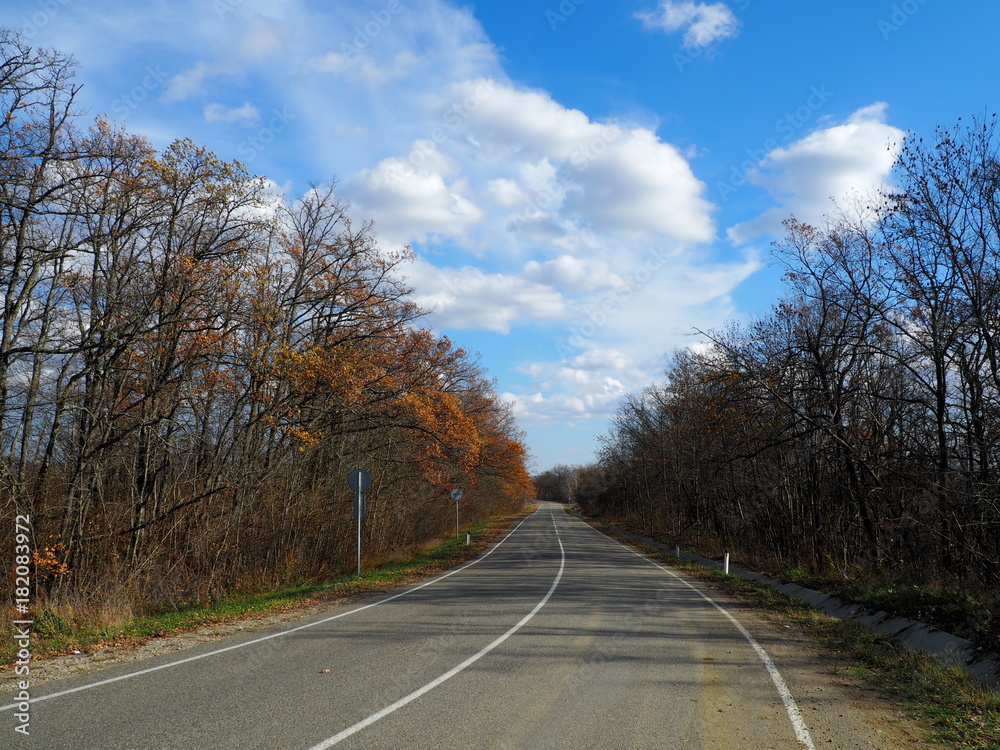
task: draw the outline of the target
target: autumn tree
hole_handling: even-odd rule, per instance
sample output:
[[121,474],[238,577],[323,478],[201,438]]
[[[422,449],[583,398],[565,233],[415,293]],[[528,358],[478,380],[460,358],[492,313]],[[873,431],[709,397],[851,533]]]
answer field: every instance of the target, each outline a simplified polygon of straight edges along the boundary
[[183,602],[242,586],[265,586],[338,573],[352,567],[353,541],[346,477],[351,468],[369,467],[375,479],[369,499],[365,546],[375,558],[424,544],[450,530],[448,488],[467,487],[466,521],[509,510],[532,493],[523,436],[475,357],[419,324],[422,315],[399,271],[411,251],[379,248],[371,223],[352,221],[333,184],[315,185],[298,198],[276,193],[259,177],[185,139],[158,152],[144,139],[101,119],[83,128],[74,109],[73,61],[54,52],[32,49],[11,31],[0,36],[0,170],[0,297],[4,302],[0,344],[0,489],[4,517],[26,512],[34,519],[37,598],[50,606],[115,601],[138,610]]
[[768,566],[799,566],[842,577],[877,576],[924,583],[947,583],[982,592],[995,585],[1000,502],[996,487],[1000,398],[996,322],[1000,317],[1000,204],[996,201],[1000,175],[995,117],[984,117],[966,126],[938,130],[932,140],[909,135],[896,167],[894,190],[840,210],[818,227],[789,219],[784,238],[775,244],[774,257],[786,270],[784,291],[770,313],[758,320],[705,333],[709,346],[677,354],[666,371],[666,381],[622,403],[596,469],[614,478],[598,509],[633,517],[637,523],[684,538],[706,534],[712,544],[738,544],[746,555]]

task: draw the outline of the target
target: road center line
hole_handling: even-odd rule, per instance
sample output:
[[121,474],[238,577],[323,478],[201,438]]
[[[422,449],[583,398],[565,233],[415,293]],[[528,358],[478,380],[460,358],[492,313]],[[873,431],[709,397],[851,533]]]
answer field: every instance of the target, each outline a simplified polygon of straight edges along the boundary
[[798,742],[809,750],[816,750],[802,715],[787,685],[773,661],[756,640],[735,617],[695,586],[676,573],[585,523],[578,521],[585,527],[620,546],[676,579],[696,593],[728,619],[749,643],[763,663],[775,686],[785,708]]
[[462,671],[499,646],[535,616],[551,597],[559,583],[565,567],[565,552],[553,514],[552,519],[561,556],[559,570],[548,592],[525,617],[502,635],[475,654],[447,672],[415,691],[330,738],[314,746],[308,750],[326,750],[415,700]]
[[[86,690],[188,663],[249,646],[320,625],[384,604],[432,585],[463,571],[485,559],[505,542],[528,520],[530,516],[524,519],[488,551],[468,564],[412,588],[378,601],[310,623],[240,643],[153,667],[86,684],[78,687],[32,698],[30,703],[35,704],[43,701]],[[0,712],[16,708],[20,703],[0,706]]]

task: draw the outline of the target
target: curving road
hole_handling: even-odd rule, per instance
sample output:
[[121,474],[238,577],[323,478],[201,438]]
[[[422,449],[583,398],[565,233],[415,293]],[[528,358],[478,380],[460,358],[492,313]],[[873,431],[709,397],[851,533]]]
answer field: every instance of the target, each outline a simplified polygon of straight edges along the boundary
[[0,747],[103,750],[211,749],[316,750],[333,747],[387,750],[509,748],[583,750],[659,748],[882,748],[875,731],[823,686],[823,676],[778,641],[757,641],[732,614],[678,576],[614,542],[550,504],[545,504],[485,555],[459,569],[414,588],[351,609],[337,608],[277,629],[238,636],[174,654],[36,686],[32,692],[29,738],[15,733],[11,692],[2,701]]

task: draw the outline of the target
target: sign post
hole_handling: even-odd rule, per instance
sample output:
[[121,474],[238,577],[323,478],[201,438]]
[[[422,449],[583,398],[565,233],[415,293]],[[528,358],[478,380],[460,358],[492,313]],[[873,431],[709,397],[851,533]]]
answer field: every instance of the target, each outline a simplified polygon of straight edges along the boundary
[[354,511],[354,515],[357,520],[357,572],[360,576],[361,566],[361,520],[365,513],[365,491],[370,487],[371,479],[370,473],[363,469],[356,469],[349,474],[348,481],[350,488],[355,491]]
[[456,520],[456,539],[460,539],[459,530],[459,502],[463,496],[463,491],[459,488],[454,488],[451,493],[451,497],[455,500]]

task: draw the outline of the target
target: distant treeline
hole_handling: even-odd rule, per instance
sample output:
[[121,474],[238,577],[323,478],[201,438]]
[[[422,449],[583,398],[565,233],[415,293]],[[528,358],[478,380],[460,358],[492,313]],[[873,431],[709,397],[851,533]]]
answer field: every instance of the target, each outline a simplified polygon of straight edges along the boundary
[[758,563],[853,578],[867,576],[962,587],[972,593],[995,592],[1000,580],[1000,172],[995,115],[937,131],[932,138],[906,137],[893,175],[895,190],[845,209],[819,228],[790,219],[773,255],[787,269],[784,295],[764,319],[705,333],[710,345],[673,354],[663,383],[628,399],[620,408],[596,465],[571,470],[563,467],[538,480],[543,496],[571,497],[592,512],[628,517],[646,529],[693,540],[698,536]]
[[76,112],[73,61],[55,51],[32,49],[12,31],[0,35],[0,425],[0,506],[7,534],[4,551],[13,553],[15,516],[30,517],[33,596],[39,602],[145,607],[341,571],[352,566],[355,547],[348,472],[363,467],[373,475],[362,542],[366,555],[379,556],[429,541],[454,526],[450,487],[465,488],[464,521],[496,512],[531,494],[521,433],[474,357],[418,325],[421,314],[397,272],[409,251],[387,252],[375,246],[371,225],[352,224],[331,186],[317,186],[295,201],[276,195],[238,162],[226,162],[187,140],[156,153],[144,139],[100,119],[88,128]]

